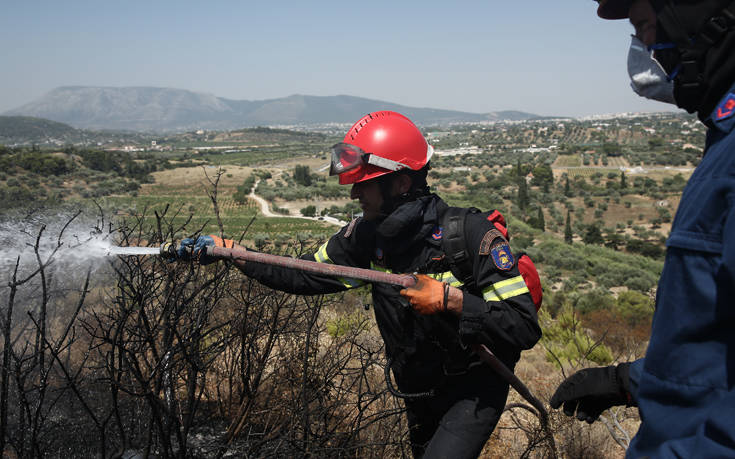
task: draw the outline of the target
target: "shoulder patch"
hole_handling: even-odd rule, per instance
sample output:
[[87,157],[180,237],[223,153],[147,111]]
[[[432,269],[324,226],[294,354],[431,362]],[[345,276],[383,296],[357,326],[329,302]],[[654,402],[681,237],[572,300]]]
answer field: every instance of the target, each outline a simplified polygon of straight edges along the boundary
[[479,251],[479,255],[483,255],[485,256],[490,255],[492,247],[492,243],[498,238],[502,238],[504,242],[508,243],[507,242],[502,234],[499,230],[495,229],[491,229],[484,235],[480,245]]
[[727,97],[720,103],[716,109],[715,114],[715,121],[721,121],[731,117],[735,112],[735,94],[729,93]]
[[348,225],[346,231],[345,229],[344,237],[348,239],[351,235],[359,219],[359,217],[357,217],[352,220]]
[[441,240],[443,236],[443,227],[438,225],[434,227],[432,234],[432,238],[435,240]]
[[502,241],[492,246],[490,253],[492,257],[494,265],[500,270],[505,271],[509,271],[513,266],[515,261],[510,249],[509,244],[503,239]]

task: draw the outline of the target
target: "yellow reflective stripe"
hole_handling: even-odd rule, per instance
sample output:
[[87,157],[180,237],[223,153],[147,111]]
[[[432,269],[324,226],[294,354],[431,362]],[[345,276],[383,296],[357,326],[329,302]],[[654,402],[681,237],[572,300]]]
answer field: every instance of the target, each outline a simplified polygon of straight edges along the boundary
[[499,301],[526,293],[530,292],[529,291],[522,276],[518,276],[513,278],[498,282],[487,287],[482,291],[485,301]]
[[[335,264],[329,257],[327,253],[327,247],[329,240],[320,247],[314,255],[315,260],[320,263],[324,263]],[[356,279],[339,277],[335,279],[340,281],[347,288],[355,288],[365,284],[364,282]]]
[[333,263],[327,254],[327,249],[328,241],[322,245],[314,255],[316,261],[322,263]]
[[433,274],[427,274],[431,277],[442,282],[444,282],[454,287],[459,287],[464,284],[455,277],[451,271]]

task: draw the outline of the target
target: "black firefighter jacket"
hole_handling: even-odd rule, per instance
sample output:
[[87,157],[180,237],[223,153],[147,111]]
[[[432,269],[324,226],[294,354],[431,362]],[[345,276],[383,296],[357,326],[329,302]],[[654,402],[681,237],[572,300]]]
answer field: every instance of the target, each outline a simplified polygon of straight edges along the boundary
[[[357,218],[337,232],[315,254],[302,257],[320,262],[376,269],[397,273],[424,273],[464,290],[463,312],[460,317],[447,314],[423,316],[414,311],[399,293],[400,287],[381,284],[372,284],[374,312],[399,389],[404,392],[418,392],[432,389],[441,384],[446,375],[461,374],[478,361],[466,345],[478,342],[485,343],[508,367],[513,368],[522,350],[529,349],[539,340],[541,333],[534,304],[515,263],[509,268],[499,269],[491,255],[479,256],[480,241],[495,228],[486,218],[487,214],[469,214],[465,224],[466,246],[473,259],[473,271],[476,287],[470,292],[452,274],[442,251],[441,216],[448,206],[437,196],[432,194],[401,205],[382,222],[372,222]],[[344,278],[334,278],[257,263],[248,263],[240,269],[247,275],[274,289],[305,295],[336,292],[364,285],[361,281]]]

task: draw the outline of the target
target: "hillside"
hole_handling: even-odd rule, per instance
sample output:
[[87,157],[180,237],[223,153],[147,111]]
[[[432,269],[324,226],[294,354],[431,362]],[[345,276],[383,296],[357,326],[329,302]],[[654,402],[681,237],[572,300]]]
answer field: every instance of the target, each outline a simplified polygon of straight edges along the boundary
[[24,143],[25,138],[37,143],[39,140],[48,139],[57,139],[69,141],[80,137],[80,131],[68,125],[50,120],[31,117],[19,116],[0,116],[0,143]]
[[51,146],[76,145],[96,145],[149,142],[149,138],[139,133],[119,131],[95,131],[75,128],[66,124],[46,119],[27,116],[0,116],[0,145],[38,145]]
[[147,131],[179,131],[195,129],[236,129],[249,126],[282,125],[315,125],[333,123],[352,123],[368,112],[383,109],[394,110],[405,114],[418,124],[429,125],[506,120],[514,121],[538,118],[537,115],[515,111],[490,112],[482,114],[440,109],[410,107],[388,102],[344,95],[326,96],[293,95],[283,98],[251,101],[247,100],[235,100],[179,89],[144,87],[83,87],[74,86],[56,88],[41,98],[5,113],[11,115],[40,117],[68,124],[77,128]]

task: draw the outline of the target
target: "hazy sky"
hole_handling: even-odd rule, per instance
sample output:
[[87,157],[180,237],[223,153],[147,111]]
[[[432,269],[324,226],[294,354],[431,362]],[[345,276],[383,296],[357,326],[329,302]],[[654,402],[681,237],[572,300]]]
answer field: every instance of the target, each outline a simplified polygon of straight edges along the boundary
[[518,110],[544,115],[580,116],[616,112],[674,110],[673,106],[642,100],[630,90],[625,64],[632,26],[626,21],[604,21],[596,17],[596,2],[591,0],[381,1],[218,1],[196,2],[183,0],[67,1],[3,1],[0,17],[0,112],[23,105],[59,86],[153,86],[186,89],[232,99],[260,100],[298,94],[326,96],[344,94],[415,106],[478,112]]

